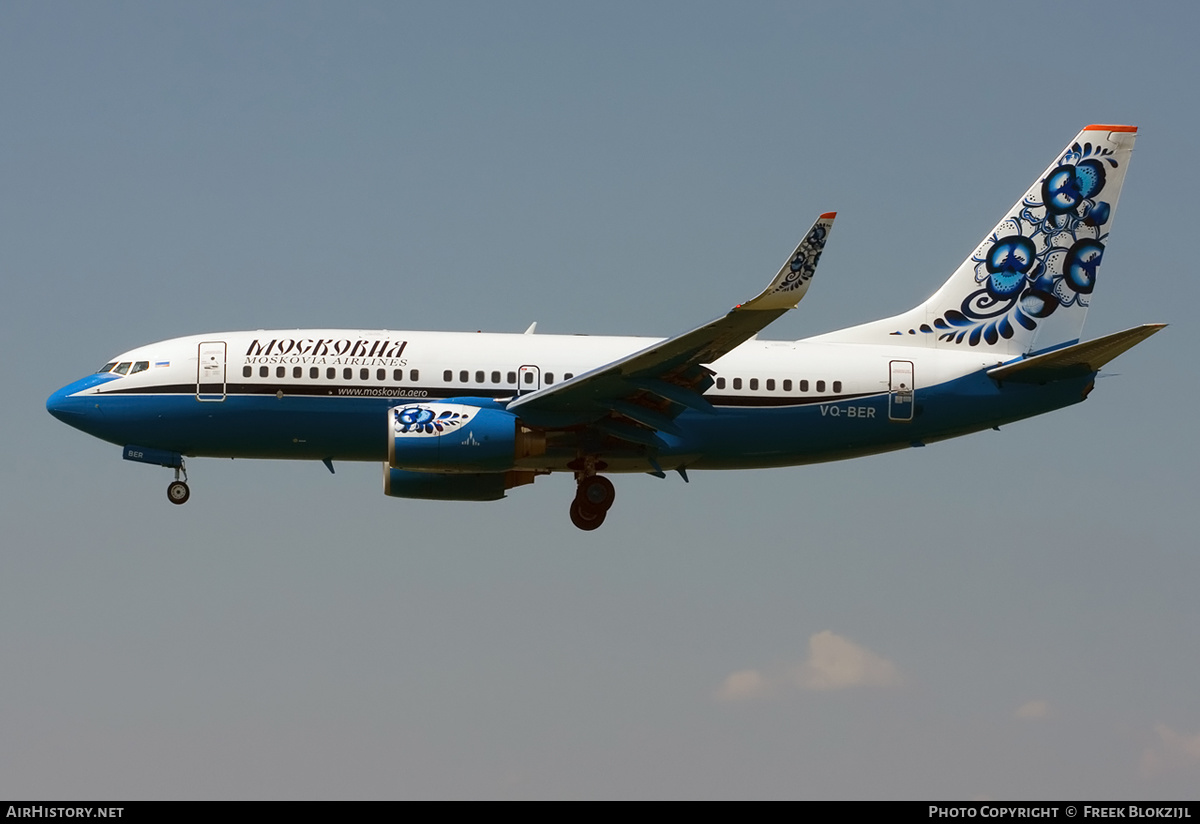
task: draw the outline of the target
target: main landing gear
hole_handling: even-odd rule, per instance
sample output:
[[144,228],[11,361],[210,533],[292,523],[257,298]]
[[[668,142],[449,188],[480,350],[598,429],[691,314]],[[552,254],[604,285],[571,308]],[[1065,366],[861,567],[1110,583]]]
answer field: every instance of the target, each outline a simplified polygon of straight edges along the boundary
[[181,505],[187,502],[190,497],[190,490],[186,481],[187,477],[186,470],[181,459],[179,467],[175,468],[175,480],[168,485],[167,490],[167,497],[170,502],[177,505]]
[[577,528],[587,531],[595,530],[604,522],[607,512],[615,500],[615,487],[606,477],[591,474],[578,476],[576,495],[569,509],[572,522]]

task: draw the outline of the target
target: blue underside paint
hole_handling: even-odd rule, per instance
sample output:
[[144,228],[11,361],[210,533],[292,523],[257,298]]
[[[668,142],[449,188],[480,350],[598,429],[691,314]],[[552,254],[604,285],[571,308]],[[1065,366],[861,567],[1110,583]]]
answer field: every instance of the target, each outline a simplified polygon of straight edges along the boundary
[[[687,456],[688,468],[751,468],[812,463],[888,451],[977,431],[1078,403],[1094,374],[1040,386],[1010,383],[1001,386],[980,372],[942,384],[915,391],[913,421],[889,421],[887,393],[844,401],[788,407],[718,407],[712,415],[687,410],[676,419],[681,435],[659,434],[667,447],[656,452],[659,463],[670,467],[672,456]],[[388,410],[398,404],[397,398],[231,395],[221,402],[201,402],[193,395],[72,395],[113,377],[94,374],[59,390],[48,399],[47,408],[55,417],[91,435],[116,444],[136,444],[191,456],[311,460],[386,461],[390,436]]]
[[711,416],[693,416],[687,420],[688,435],[703,445],[700,460],[689,462],[689,468],[735,468],[794,465],[842,459],[904,448],[966,434],[1040,414],[1080,402],[1092,375],[1042,386],[1008,384],[1001,387],[981,372],[914,392],[914,420],[902,422],[888,420],[888,394],[850,401],[788,409],[721,409],[715,421]]

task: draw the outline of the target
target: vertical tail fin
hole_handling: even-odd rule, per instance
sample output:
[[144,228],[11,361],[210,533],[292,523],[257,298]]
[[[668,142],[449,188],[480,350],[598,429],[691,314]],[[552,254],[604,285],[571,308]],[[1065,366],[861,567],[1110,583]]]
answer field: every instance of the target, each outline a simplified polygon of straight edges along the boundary
[[1135,139],[1137,127],[1118,125],[1089,125],[1083,129],[931,298],[907,313],[826,335],[821,339],[866,342],[889,342],[944,348],[977,348],[1002,354],[1018,354],[1039,351],[1079,340]]

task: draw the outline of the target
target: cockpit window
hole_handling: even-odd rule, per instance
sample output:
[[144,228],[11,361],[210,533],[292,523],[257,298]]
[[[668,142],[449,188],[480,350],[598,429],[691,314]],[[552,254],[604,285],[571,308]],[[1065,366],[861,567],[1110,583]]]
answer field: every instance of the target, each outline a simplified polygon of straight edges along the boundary
[[135,374],[139,372],[149,370],[149,362],[145,361],[140,361],[134,363],[132,368],[129,374]]
[[106,373],[111,371],[117,366],[117,362],[109,362],[99,369],[97,373]]
[[117,374],[123,375],[127,374],[130,368],[131,364],[130,362],[122,362],[117,365],[112,371]]

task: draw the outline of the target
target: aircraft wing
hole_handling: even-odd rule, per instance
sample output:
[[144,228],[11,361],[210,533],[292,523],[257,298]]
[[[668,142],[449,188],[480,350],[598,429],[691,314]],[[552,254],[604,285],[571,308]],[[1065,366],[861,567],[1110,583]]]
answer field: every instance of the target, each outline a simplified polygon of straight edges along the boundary
[[518,397],[506,406],[531,427],[556,428],[595,424],[612,436],[633,442],[654,445],[658,442],[655,431],[678,433],[673,420],[685,407],[711,413],[711,404],[701,396],[714,382],[707,366],[751,338],[788,310],[796,307],[807,291],[837,213],[821,214],[764,292],[709,323],[551,387]]

